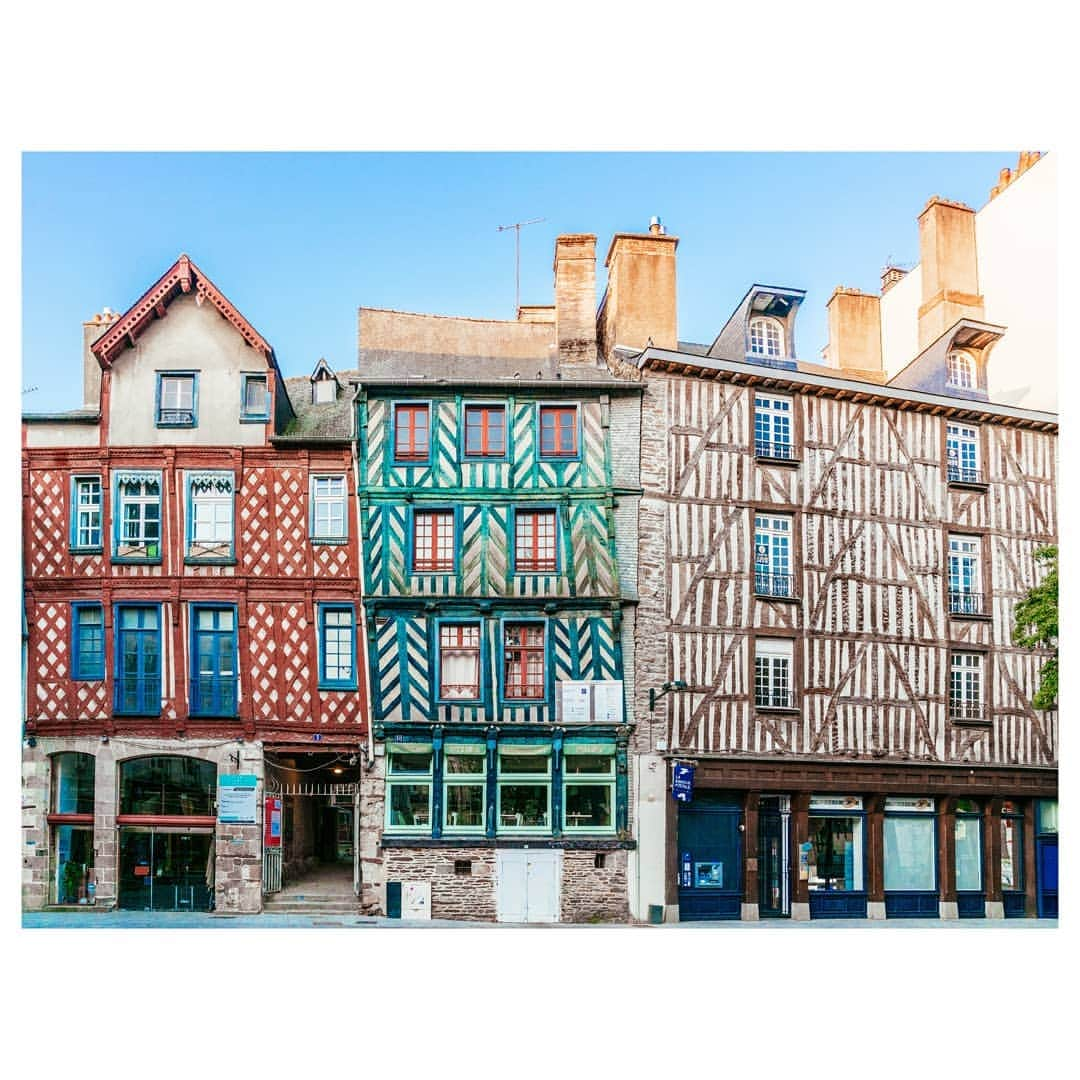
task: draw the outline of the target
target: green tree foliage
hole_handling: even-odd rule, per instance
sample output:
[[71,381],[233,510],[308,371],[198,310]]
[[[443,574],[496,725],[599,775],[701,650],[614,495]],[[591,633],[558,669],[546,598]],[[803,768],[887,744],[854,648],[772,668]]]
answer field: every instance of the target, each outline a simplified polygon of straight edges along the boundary
[[1043,546],[1035,552],[1035,559],[1048,567],[1048,571],[1040,582],[1031,588],[1015,608],[1013,636],[1014,643],[1022,647],[1052,650],[1052,657],[1043,665],[1039,688],[1032,701],[1034,707],[1044,709],[1055,707],[1058,695],[1058,546]]

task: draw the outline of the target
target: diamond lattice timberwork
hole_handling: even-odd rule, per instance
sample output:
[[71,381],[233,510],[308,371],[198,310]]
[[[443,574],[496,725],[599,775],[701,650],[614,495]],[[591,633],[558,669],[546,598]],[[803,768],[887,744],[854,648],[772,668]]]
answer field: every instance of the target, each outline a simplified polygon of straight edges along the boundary
[[279,713],[277,646],[274,635],[275,623],[274,606],[269,603],[260,602],[250,606],[248,619],[250,680],[252,695],[253,714],[257,722],[268,722],[276,718]]
[[68,643],[68,605],[58,603],[45,603],[37,607],[33,624],[36,632],[32,660],[35,678],[35,710],[38,718],[45,719],[66,718],[70,716],[68,698],[70,667]]
[[68,537],[65,475],[57,470],[36,470],[30,473],[30,486],[33,502],[33,513],[31,519],[29,562],[30,575],[37,577],[63,576],[66,571]]
[[307,546],[306,477],[302,470],[295,468],[284,468],[276,472],[273,488],[276,514],[277,536],[277,572],[287,577],[298,577],[305,575]]

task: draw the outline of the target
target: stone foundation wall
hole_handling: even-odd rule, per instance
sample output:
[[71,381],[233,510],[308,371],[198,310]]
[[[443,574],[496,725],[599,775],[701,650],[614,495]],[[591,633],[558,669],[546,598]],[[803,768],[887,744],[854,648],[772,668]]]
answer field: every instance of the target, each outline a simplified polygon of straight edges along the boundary
[[[597,853],[586,851],[564,851],[561,893],[561,919],[565,922],[627,921],[628,915],[628,851],[620,849]],[[598,868],[595,864],[597,854],[603,855],[604,867]]]
[[[431,916],[435,919],[458,919],[496,921],[495,851],[490,849],[456,848],[424,849],[403,849],[391,848],[383,852],[385,881],[431,881]],[[468,875],[455,873],[455,860],[469,861],[471,871]]]

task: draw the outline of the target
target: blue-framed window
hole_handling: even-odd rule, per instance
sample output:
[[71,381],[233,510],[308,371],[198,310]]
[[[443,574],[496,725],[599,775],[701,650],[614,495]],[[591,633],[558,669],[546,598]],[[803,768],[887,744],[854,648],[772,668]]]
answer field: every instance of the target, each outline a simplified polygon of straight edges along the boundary
[[438,647],[436,659],[436,673],[439,703],[478,702],[484,697],[484,639],[482,620],[436,620]]
[[348,496],[345,474],[313,475],[310,482],[310,503],[309,526],[310,537],[313,543],[338,543],[346,541],[348,536],[347,500]]
[[187,472],[186,479],[186,536],[185,559],[201,561],[232,561],[234,557],[234,478],[232,472],[216,471]]
[[103,680],[105,675],[104,625],[103,606],[96,602],[72,602],[72,679],[77,680]]
[[319,660],[319,687],[326,689],[357,689],[356,648],[356,627],[355,610],[353,604],[320,603],[318,608]]
[[540,459],[565,460],[574,460],[581,457],[580,407],[576,404],[539,404],[538,409],[538,433],[539,453]]
[[795,459],[792,419],[792,398],[757,393],[754,398],[754,448],[756,457],[786,461]]
[[483,742],[473,743],[447,743],[443,752],[442,773],[443,792],[442,825],[445,832],[460,834],[485,832],[487,809],[487,748]]
[[468,460],[505,460],[508,442],[507,433],[507,409],[505,403],[487,402],[465,402],[462,412],[462,458]]
[[615,832],[616,779],[614,743],[587,744],[570,741],[564,746],[563,761],[563,827],[568,834],[586,832]]
[[270,397],[267,373],[241,373],[241,399],[240,422],[264,422],[270,419]]
[[71,510],[70,545],[71,551],[98,551],[102,549],[102,484],[100,475],[76,475],[72,477],[71,494]]
[[123,471],[114,475],[113,509],[114,537],[113,558],[119,561],[161,562],[161,525],[162,481],[160,471]]
[[513,507],[512,512],[513,545],[512,550],[512,574],[558,573],[560,569],[560,542],[559,517],[557,508],[548,506]]
[[861,796],[812,796],[810,805],[808,823],[809,862],[808,871],[808,889],[812,892],[857,892],[865,890],[864,867],[864,815]]
[[550,833],[552,829],[552,748],[550,743],[538,744],[501,744],[498,754],[496,822],[498,834]]
[[547,701],[550,669],[547,646],[547,626],[545,620],[519,620],[507,619],[500,621],[500,691],[502,700],[509,704]]
[[946,435],[947,481],[951,483],[983,483],[984,477],[979,458],[979,434],[977,429],[968,425],[956,423],[946,423]]
[[432,742],[407,744],[390,744],[387,748],[387,775],[384,825],[387,832],[432,834],[433,747]]
[[116,605],[114,621],[116,639],[114,663],[114,709],[117,714],[155,716],[160,713],[162,686],[161,655],[161,609],[159,604],[136,605],[132,604]]
[[155,410],[157,427],[197,427],[198,403],[198,376],[196,372],[188,371],[158,372]]
[[405,464],[426,464],[430,462],[431,450],[431,428],[432,410],[430,402],[399,402],[392,406],[392,423],[393,457],[395,462]]
[[238,692],[237,610],[235,605],[191,604],[190,609],[192,643],[191,702],[191,714],[201,716],[235,716],[237,712]]

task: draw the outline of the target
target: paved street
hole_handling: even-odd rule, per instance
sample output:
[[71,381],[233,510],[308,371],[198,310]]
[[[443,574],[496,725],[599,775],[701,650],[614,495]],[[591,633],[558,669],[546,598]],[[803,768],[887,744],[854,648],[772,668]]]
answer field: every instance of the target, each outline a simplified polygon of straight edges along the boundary
[[[461,928],[574,929],[584,930],[626,928],[622,923],[584,924],[532,924],[528,926],[447,920],[414,921],[349,915],[268,914],[233,916],[208,913],[155,913],[123,911],[99,912],[32,912],[23,914],[22,923],[24,929],[210,929],[375,928],[379,927],[432,929]],[[913,928],[922,930],[943,929],[958,931],[977,930],[1045,930],[1057,928],[1057,920],[1018,919],[1002,920],[948,920],[905,919],[882,921],[852,920],[824,920],[805,922],[785,920],[764,920],[757,922],[695,922],[635,927],[644,931],[668,930],[765,931],[791,932],[855,928],[866,930]]]

